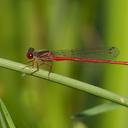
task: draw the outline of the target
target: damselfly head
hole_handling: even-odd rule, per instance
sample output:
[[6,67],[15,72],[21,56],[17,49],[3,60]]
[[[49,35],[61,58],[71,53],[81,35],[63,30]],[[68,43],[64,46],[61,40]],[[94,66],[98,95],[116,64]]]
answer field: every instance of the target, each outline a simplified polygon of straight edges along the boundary
[[26,55],[28,59],[33,59],[34,48],[29,48]]

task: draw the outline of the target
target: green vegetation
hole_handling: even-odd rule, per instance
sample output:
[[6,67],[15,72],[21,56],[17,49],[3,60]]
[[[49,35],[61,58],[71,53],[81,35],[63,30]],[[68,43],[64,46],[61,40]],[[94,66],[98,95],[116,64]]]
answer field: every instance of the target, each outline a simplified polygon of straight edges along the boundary
[[[128,2],[127,0],[116,0],[110,1],[98,0],[94,1],[84,0],[79,1],[77,0],[49,0],[23,1],[5,0],[0,2],[0,66],[5,68],[0,68],[0,98],[3,100],[0,100],[0,126],[4,128],[8,127],[13,128],[15,127],[20,128],[67,128],[71,127],[76,128],[88,127],[95,128],[127,128],[127,113],[128,99],[124,96],[128,96],[128,83],[127,79],[128,73],[128,66],[120,65],[97,64],[73,62],[53,62],[53,70],[48,79],[47,66],[41,67],[47,70],[40,70],[31,76],[32,75],[25,75],[30,73],[36,69],[24,68],[25,65],[21,64],[26,62],[27,60],[25,55],[28,48],[33,47],[38,50],[43,49],[54,50],[59,49],[65,49],[84,48],[95,47],[93,48],[115,46],[120,50],[120,55],[115,59],[117,60],[128,61],[128,52],[127,48],[128,44],[128,38],[127,34],[128,28],[128,20],[127,16]],[[111,101],[109,104],[104,99]]]

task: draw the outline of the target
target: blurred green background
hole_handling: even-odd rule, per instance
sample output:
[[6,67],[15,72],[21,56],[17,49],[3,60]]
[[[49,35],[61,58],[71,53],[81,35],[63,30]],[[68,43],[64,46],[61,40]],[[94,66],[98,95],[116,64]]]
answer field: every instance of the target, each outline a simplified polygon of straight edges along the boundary
[[[24,63],[28,60],[25,55],[28,48],[33,47],[36,49],[48,49],[52,50],[61,49],[70,49],[79,48],[115,46],[120,49],[120,54],[117,60],[128,60],[128,0],[52,0],[4,0],[0,2],[0,57],[9,59]],[[103,100],[77,90],[66,87],[44,80],[30,76],[25,76],[23,77],[21,73],[5,69],[0,68],[0,95],[7,107],[17,128],[85,128],[84,123],[90,128],[127,128],[128,124],[127,120],[128,116],[128,111],[126,108],[120,109],[93,117],[73,120],[70,118],[75,114],[83,110],[101,103],[103,102]],[[128,95],[128,66],[101,64],[97,64],[73,62],[55,62],[53,68],[53,72],[68,76],[80,80],[109,90],[124,96]]]

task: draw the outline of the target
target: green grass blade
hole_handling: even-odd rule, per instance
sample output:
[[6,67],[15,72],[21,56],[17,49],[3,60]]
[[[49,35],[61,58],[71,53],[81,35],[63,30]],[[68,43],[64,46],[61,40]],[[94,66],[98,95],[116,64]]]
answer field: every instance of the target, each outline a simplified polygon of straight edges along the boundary
[[[6,125],[4,121],[5,118],[6,122],[7,123],[9,128],[16,128],[9,113],[6,107],[1,99],[0,100],[0,104],[2,113],[0,113],[0,117],[2,124],[3,128],[6,128]],[[3,114],[4,118],[2,117]]]
[[[80,90],[91,94],[108,100],[128,107],[128,98],[124,97],[114,93],[98,87],[94,86],[90,84],[79,81],[65,76],[59,75],[54,73],[50,73],[50,76],[48,76],[48,74],[49,72],[44,70],[40,70],[36,72],[32,75],[40,78],[46,79],[50,81],[58,83],[72,88],[78,89]],[[26,65],[9,60],[1,58],[0,59],[0,66],[6,68],[11,69],[17,71],[24,72],[22,73],[30,74],[35,70],[37,69],[35,68],[31,69],[33,68],[27,67],[25,68]]]
[[4,117],[3,116],[0,110],[0,127],[5,128],[7,128],[8,125],[7,124]]
[[104,114],[102,113],[108,112],[114,110],[118,108],[121,108],[122,106],[118,104],[114,103],[104,103],[104,104],[93,107],[86,110],[77,114],[76,113],[76,118],[78,114],[78,116],[94,116],[100,114]]

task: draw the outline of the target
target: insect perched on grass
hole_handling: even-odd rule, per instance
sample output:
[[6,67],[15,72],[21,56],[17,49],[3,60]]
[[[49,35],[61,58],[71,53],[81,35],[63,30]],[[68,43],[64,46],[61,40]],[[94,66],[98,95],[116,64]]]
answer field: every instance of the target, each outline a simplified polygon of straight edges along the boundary
[[93,63],[104,63],[113,64],[128,65],[128,62],[122,61],[113,61],[113,58],[117,57],[119,53],[119,50],[115,47],[109,47],[111,48],[99,49],[82,49],[64,50],[59,50],[53,51],[47,50],[35,51],[35,49],[33,48],[29,48],[26,55],[29,60],[30,58],[30,62],[32,62],[32,67],[36,67],[37,68],[32,74],[39,70],[39,66],[43,64],[47,65],[49,68],[49,72],[48,76],[49,76],[52,69],[52,64],[47,62],[60,61],[75,61]]

